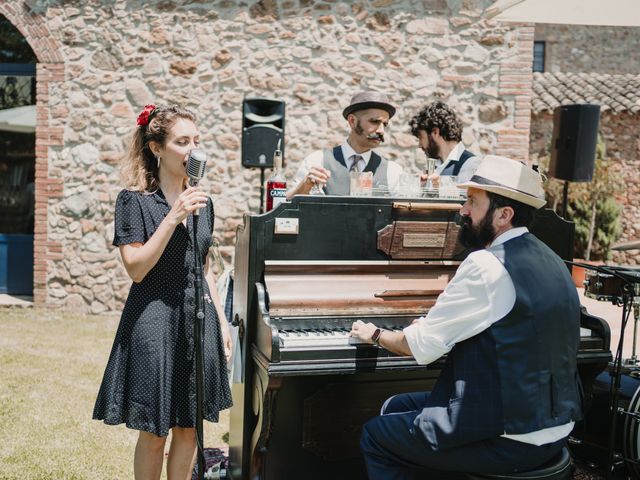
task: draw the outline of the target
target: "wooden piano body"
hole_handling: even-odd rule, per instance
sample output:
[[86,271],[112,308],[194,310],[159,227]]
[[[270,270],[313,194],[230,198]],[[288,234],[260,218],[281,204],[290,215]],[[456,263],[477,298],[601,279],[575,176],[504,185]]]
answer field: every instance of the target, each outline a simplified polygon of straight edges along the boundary
[[[241,380],[233,385],[233,406],[230,423],[230,474],[232,479],[367,479],[359,448],[361,425],[377,414],[384,400],[395,393],[430,390],[440,373],[442,359],[427,366],[418,365],[411,357],[399,357],[375,346],[351,344],[346,333],[352,322],[359,318],[387,328],[401,329],[417,317],[426,314],[453,275],[466,254],[457,243],[459,200],[407,200],[371,197],[325,197],[299,196],[265,215],[247,216],[238,231],[235,257],[234,320],[240,326]],[[584,386],[588,388],[610,359],[608,326],[602,320],[584,313],[578,362]],[[566,260],[572,257],[573,225],[549,211],[540,212],[531,230]]]

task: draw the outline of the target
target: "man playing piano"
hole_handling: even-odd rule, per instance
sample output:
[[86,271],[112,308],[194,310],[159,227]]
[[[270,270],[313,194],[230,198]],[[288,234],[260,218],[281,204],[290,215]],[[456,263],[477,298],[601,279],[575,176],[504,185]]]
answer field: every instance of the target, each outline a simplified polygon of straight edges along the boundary
[[453,109],[441,101],[435,101],[425,107],[413,117],[409,123],[413,135],[418,138],[420,148],[424,151],[428,158],[439,160],[434,172],[429,175],[425,174],[420,177],[422,181],[431,180],[433,184],[437,184],[440,176],[454,176],[459,184],[470,179],[480,163],[480,157],[467,150],[462,142],[462,125]]
[[358,321],[353,324],[351,335],[401,355],[413,355],[418,363],[427,364],[447,353],[446,364],[432,391],[397,395],[386,401],[379,416],[368,421],[363,428],[361,443],[370,479],[382,479],[437,478],[437,472],[446,472],[442,478],[453,478],[452,472],[504,474],[535,469],[559,453],[581,412],[576,358],[579,339],[579,300],[567,268],[560,258],[526,229],[535,211],[546,203],[539,173],[518,162],[502,157],[486,156],[471,180],[458,186],[467,189],[467,199],[460,212],[463,219],[460,240],[466,246],[478,248],[461,263],[455,275],[428,314],[400,332],[380,330],[375,325]]
[[359,172],[373,172],[373,188],[390,189],[392,193],[396,191],[403,170],[398,164],[383,157],[372,150],[384,142],[384,132],[396,110],[390,103],[386,95],[378,92],[364,91],[352,97],[350,105],[343,110],[343,116],[349,124],[350,132],[344,143],[331,149],[319,150],[313,152],[304,159],[296,174],[294,181],[295,186],[286,194],[289,199],[298,194],[321,193],[332,195],[350,195],[350,173],[354,171]]

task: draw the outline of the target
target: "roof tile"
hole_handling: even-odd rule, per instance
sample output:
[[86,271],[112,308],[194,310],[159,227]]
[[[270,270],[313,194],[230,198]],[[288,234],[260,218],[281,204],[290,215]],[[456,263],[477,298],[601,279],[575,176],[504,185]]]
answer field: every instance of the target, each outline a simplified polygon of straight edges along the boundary
[[640,99],[638,95],[640,91],[640,75],[628,74],[617,75],[596,73],[584,73],[534,72],[533,77],[533,93],[531,105],[533,113],[552,112],[556,107],[573,103],[589,103],[601,105],[602,111],[610,110],[615,114],[627,111],[635,113],[640,110]]

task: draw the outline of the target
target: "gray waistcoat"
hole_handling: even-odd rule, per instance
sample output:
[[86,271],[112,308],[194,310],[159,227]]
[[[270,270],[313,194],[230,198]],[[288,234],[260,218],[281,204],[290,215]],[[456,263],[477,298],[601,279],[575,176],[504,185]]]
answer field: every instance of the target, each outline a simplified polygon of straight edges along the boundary
[[[324,192],[328,195],[338,195],[343,196],[350,195],[350,173],[346,166],[341,147],[337,146],[330,150],[323,150],[323,167],[331,172],[331,176],[324,188]],[[388,161],[372,151],[370,159],[363,172],[373,172],[373,188],[388,188],[387,175]]]

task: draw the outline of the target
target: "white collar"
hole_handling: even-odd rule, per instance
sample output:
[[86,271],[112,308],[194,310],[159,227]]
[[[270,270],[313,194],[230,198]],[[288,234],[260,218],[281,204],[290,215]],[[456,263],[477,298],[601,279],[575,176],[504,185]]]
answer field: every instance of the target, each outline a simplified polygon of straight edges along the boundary
[[345,162],[354,155],[360,155],[364,160],[366,166],[370,159],[372,151],[370,150],[361,153],[357,153],[349,144],[346,140],[341,146]]
[[462,142],[458,142],[454,148],[452,149],[444,163],[448,163],[450,161],[458,161],[460,158],[465,149],[465,147],[463,143]]
[[494,239],[490,246],[491,247],[495,246],[500,245],[512,239],[520,236],[524,234],[529,232],[528,227],[514,227],[504,232]]

